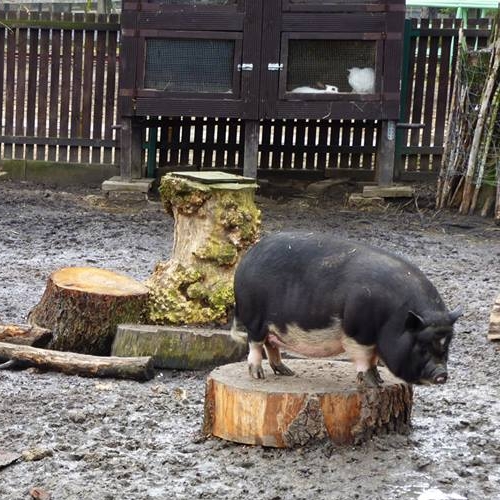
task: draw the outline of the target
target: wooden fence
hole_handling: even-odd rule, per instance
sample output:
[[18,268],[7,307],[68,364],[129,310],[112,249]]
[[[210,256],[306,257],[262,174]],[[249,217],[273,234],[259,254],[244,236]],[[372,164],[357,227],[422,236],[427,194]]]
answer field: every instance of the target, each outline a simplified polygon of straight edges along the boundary
[[[119,16],[113,15],[0,12],[0,57],[0,158],[93,164],[116,164],[118,160],[118,142],[113,126],[117,121]],[[401,122],[424,123],[423,129],[398,130],[398,168],[396,174],[399,179],[419,179],[429,175],[434,176],[439,169],[444,139],[446,111],[449,100],[456,49],[458,20],[422,20],[412,20],[406,31],[406,53]],[[270,120],[262,122],[259,150],[259,172],[279,172],[304,174],[319,177],[349,174],[356,179],[371,180],[374,176],[376,147],[379,125],[373,121]],[[153,119],[148,122],[147,157],[150,175],[156,166],[172,168],[183,166],[237,170],[242,168],[244,124],[238,119],[181,117]],[[466,32],[468,43],[480,46],[485,44],[489,33],[487,20],[470,21]]]

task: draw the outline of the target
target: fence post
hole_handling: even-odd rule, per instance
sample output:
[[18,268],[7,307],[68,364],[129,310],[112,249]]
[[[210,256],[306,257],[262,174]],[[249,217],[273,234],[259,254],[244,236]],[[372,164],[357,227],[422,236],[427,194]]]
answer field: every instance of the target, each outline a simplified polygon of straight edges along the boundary
[[257,178],[258,156],[260,121],[258,120],[245,120],[244,131],[244,155],[243,174],[247,177]]
[[395,143],[396,133],[396,123],[392,120],[384,120],[382,122],[380,140],[378,146],[376,172],[377,182],[379,186],[384,187],[392,185],[394,176]]
[[140,179],[142,176],[142,149],[143,143],[142,139],[143,133],[143,128],[137,119],[129,117],[122,117],[121,129],[120,151],[120,175],[123,180]]
[[[403,55],[401,73],[400,105],[399,122],[402,123],[406,121],[406,112],[408,91],[409,79],[410,57],[411,41],[412,36],[414,36],[414,32],[411,19],[406,19],[405,21],[403,43]],[[405,130],[397,128],[396,133],[395,154],[394,177],[395,179],[399,179],[401,175],[402,165],[402,146]]]

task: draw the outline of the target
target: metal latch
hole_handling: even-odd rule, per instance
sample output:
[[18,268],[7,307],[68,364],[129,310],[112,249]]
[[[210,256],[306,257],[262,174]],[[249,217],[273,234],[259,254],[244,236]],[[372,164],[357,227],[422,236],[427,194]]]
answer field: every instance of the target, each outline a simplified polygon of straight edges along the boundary
[[237,69],[238,67],[238,71],[252,71],[253,69],[253,64],[251,63],[241,63],[243,64],[238,64]]
[[283,64],[277,63],[268,63],[268,71],[281,71],[283,68]]

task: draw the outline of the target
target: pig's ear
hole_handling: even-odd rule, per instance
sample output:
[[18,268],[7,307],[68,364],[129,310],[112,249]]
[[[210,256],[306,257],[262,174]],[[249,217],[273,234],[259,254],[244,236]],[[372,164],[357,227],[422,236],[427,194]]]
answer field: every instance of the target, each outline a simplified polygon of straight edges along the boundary
[[409,312],[408,310],[408,315],[405,324],[405,330],[410,331],[418,331],[422,330],[425,326],[423,318],[417,314],[410,310]]
[[459,317],[463,315],[463,312],[461,307],[459,306],[449,313],[450,324],[454,324]]

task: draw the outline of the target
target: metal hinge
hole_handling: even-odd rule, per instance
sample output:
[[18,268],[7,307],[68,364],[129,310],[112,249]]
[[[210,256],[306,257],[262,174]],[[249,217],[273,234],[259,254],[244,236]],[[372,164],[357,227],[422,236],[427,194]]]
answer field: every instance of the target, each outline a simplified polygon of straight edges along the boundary
[[283,64],[281,63],[268,63],[268,71],[281,71],[283,68]]
[[253,69],[253,64],[251,63],[241,63],[243,64],[238,64],[237,69],[238,67],[238,71],[252,71]]

